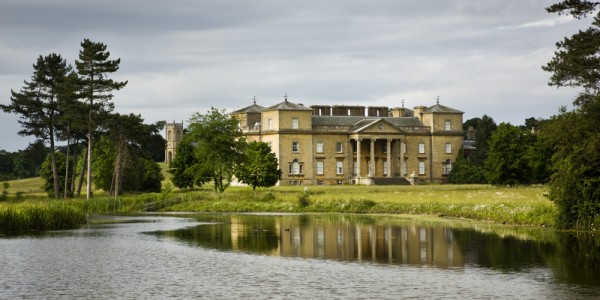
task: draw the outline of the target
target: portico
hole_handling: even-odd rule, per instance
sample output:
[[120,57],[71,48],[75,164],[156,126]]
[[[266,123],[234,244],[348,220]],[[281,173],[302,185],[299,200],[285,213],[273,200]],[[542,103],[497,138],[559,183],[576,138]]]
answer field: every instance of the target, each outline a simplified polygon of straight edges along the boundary
[[400,178],[404,177],[402,170],[404,170],[404,156],[401,149],[405,149],[405,132],[381,118],[375,120],[365,120],[364,124],[358,124],[350,131],[349,140],[353,147],[353,157],[352,162],[353,172],[352,181],[356,184],[363,184],[367,185],[374,184],[375,178]]

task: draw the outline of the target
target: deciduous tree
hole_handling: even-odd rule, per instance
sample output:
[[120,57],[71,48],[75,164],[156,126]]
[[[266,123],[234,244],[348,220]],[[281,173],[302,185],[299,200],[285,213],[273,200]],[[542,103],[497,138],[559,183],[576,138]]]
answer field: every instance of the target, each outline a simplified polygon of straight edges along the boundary
[[206,114],[195,113],[189,120],[189,138],[198,143],[195,152],[198,168],[198,172],[209,174],[214,186],[215,191],[221,193],[228,187],[232,179],[235,165],[239,162],[242,157],[241,151],[245,142],[245,139],[239,125],[239,121],[227,114],[212,107],[211,110]]
[[279,168],[277,159],[274,153],[272,153],[268,144],[261,142],[252,141],[245,148],[243,159],[236,167],[235,175],[239,181],[252,186],[253,190],[256,190],[256,187],[267,187],[275,185],[280,179],[282,172]]

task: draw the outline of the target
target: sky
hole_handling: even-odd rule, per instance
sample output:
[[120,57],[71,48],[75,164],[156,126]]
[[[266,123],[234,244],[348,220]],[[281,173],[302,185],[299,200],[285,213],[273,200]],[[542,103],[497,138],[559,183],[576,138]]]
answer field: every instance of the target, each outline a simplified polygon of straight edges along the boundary
[[[260,1],[238,0],[103,0],[1,0],[0,5],[0,103],[9,104],[12,90],[18,91],[33,73],[33,64],[38,56],[58,53],[74,66],[84,39],[105,43],[112,59],[121,58],[120,70],[109,76],[115,80],[128,80],[127,87],[115,92],[113,101],[117,112],[141,114],[147,124],[162,120],[186,123],[194,112],[205,113],[212,107],[232,111],[252,104],[255,97],[258,105],[269,106],[282,102],[286,94],[290,101],[306,105],[353,105],[397,107],[432,106],[438,98],[441,104],[463,111],[465,120],[486,114],[496,121],[520,125],[528,117],[547,118],[557,113],[560,106],[570,107],[577,90],[547,86],[550,74],[540,69],[554,56],[555,43],[589,25],[589,21],[547,13],[544,8],[558,1],[530,0],[327,0],[268,0]],[[18,116],[0,111],[0,150],[15,151],[26,148],[33,138],[19,136]]]

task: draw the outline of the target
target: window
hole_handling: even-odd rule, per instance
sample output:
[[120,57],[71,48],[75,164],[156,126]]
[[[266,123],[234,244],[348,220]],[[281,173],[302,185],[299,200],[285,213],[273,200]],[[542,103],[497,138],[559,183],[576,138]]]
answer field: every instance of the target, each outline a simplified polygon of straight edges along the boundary
[[402,153],[406,154],[407,149],[406,144],[407,143],[402,143]]
[[271,130],[273,129],[272,124],[272,119],[269,118],[268,121],[268,129]]
[[336,164],[336,174],[339,175],[343,174],[343,161],[337,161]]
[[425,175],[425,161],[419,161],[418,163],[419,171],[419,175]]
[[451,173],[452,167],[452,162],[450,160],[446,160],[446,161],[443,168],[443,175],[449,175],[450,171]]
[[323,168],[324,166],[323,161],[317,161],[317,175],[323,175]]
[[289,165],[289,174],[295,175],[302,174],[303,174],[303,163],[298,162],[298,160],[296,159],[291,163]]
[[383,161],[383,175],[386,175],[387,177],[388,173],[388,163],[387,161]]
[[292,129],[298,129],[299,127],[299,122],[297,118],[292,118]]
[[451,154],[452,152],[452,144],[450,143],[446,143],[445,146],[445,153],[447,154]]
[[321,142],[317,142],[316,145],[316,153],[323,153],[323,143]]
[[418,146],[418,153],[420,154],[424,154],[425,152],[425,144],[423,143],[419,143]]
[[299,142],[292,142],[292,152],[297,153],[299,152]]
[[358,171],[358,163],[356,159],[354,162],[354,167],[353,174],[356,175],[357,175]]
[[342,153],[343,151],[343,146],[341,142],[337,142],[336,145],[336,152],[338,153]]
[[451,129],[451,122],[448,120],[446,120],[444,124],[444,127],[445,131],[450,131]]
[[407,166],[406,168],[406,163],[405,163],[403,164],[402,165],[402,176],[406,176],[407,172],[406,173]]
[[321,180],[317,180],[317,185],[323,185],[323,181]]

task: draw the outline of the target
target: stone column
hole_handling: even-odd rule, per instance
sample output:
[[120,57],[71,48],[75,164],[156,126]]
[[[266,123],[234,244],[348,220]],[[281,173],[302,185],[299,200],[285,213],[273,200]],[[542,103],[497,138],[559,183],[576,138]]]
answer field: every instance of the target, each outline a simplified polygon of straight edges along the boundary
[[406,175],[403,173],[404,167],[404,163],[405,165],[404,158],[405,154],[404,153],[405,145],[404,140],[400,140],[400,171],[401,177],[404,177]]
[[392,166],[391,155],[392,151],[391,144],[392,139],[387,139],[387,159],[386,157],[387,163],[387,177],[390,178],[392,177]]
[[357,169],[357,178],[360,178],[361,174],[361,139],[359,138],[356,139],[357,143],[357,157],[356,161],[357,165],[356,171]]
[[375,139],[371,139],[370,142],[370,156],[371,170],[371,174],[368,174],[372,177],[375,177],[376,173],[375,162],[375,148],[374,143],[375,145]]

